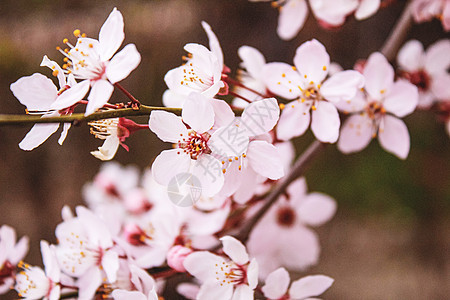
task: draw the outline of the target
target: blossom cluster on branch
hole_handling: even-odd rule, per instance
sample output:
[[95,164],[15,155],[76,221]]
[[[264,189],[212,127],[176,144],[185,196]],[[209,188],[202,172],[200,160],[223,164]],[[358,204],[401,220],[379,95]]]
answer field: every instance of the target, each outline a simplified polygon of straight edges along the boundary
[[[44,269],[21,262],[28,249],[27,237],[16,243],[15,230],[5,225],[0,228],[0,294],[13,287],[23,299],[97,298],[112,299],[157,299],[172,276],[185,273],[185,281],[177,286],[177,291],[188,299],[252,299],[256,296],[268,299],[303,299],[319,296],[331,286],[334,280],[326,275],[311,275],[292,281],[288,271],[302,271],[318,263],[320,251],[319,238],[311,228],[323,225],[335,215],[337,205],[332,197],[318,192],[308,193],[303,172],[311,154],[307,150],[294,164],[295,150],[291,140],[304,134],[310,128],[319,144],[335,144],[344,155],[362,150],[376,137],[382,148],[401,159],[407,159],[410,149],[410,135],[402,118],[419,109],[438,111],[450,130],[450,74],[450,39],[438,41],[427,49],[417,40],[408,41],[397,54],[397,71],[382,52],[373,52],[367,59],[356,62],[353,70],[344,70],[332,60],[324,45],[316,39],[304,42],[296,50],[292,65],[284,62],[268,62],[260,51],[248,45],[237,49],[242,62],[236,79],[226,63],[219,40],[208,23],[201,22],[210,42],[208,47],[195,43],[186,44],[182,65],[167,72],[164,78],[167,87],[162,100],[165,107],[150,112],[148,124],[139,124],[123,116],[89,122],[91,133],[105,143],[91,154],[101,160],[112,160],[120,146],[128,150],[125,140],[138,130],[149,130],[174,147],[160,153],[141,177],[138,170],[113,163],[105,164],[92,182],[87,184],[83,191],[87,206],[78,206],[74,213],[67,206],[62,209],[63,222],[56,227],[57,244],[40,241]],[[62,67],[44,55],[41,65],[50,68],[59,85],[40,73],[24,77],[11,84],[11,91],[30,114],[38,114],[45,118],[71,115],[83,106],[85,117],[125,107],[139,112],[142,103],[119,84],[139,65],[141,57],[135,45],[130,43],[117,53],[124,39],[123,15],[115,7],[100,30],[98,39],[89,38],[78,29],[74,31],[75,44],[64,38],[65,49],[57,48],[64,57]],[[311,10],[323,27],[340,27],[350,15],[364,20],[390,1],[353,0],[325,1],[308,0]],[[304,24],[308,11],[307,0],[272,1],[280,10],[278,33],[282,39],[292,39]],[[404,13],[420,21],[441,15],[444,28],[448,29],[448,1],[415,1]],[[47,140],[60,127],[60,123],[41,123],[34,125],[19,145],[22,150],[32,150]],[[123,103],[108,103],[115,88],[130,100]],[[66,139],[71,123],[63,123],[59,144]],[[168,108],[179,108],[178,115]]]

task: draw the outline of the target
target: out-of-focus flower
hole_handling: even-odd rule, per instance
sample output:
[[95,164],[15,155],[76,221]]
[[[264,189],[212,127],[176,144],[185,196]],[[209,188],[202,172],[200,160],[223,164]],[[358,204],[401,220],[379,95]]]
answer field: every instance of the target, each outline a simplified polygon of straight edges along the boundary
[[334,280],[328,276],[322,275],[315,275],[307,276],[292,282],[289,289],[290,279],[289,273],[283,268],[279,268],[268,275],[265,281],[265,285],[261,289],[264,295],[267,299],[299,300],[310,299],[314,299],[310,297],[315,297],[320,295],[328,289],[333,284]]
[[429,21],[434,18],[437,18],[441,20],[443,28],[448,32],[450,29],[450,0],[414,0],[412,6],[412,11],[414,18],[415,22],[424,22]]
[[264,76],[268,87],[271,92],[287,99],[297,99],[285,105],[277,127],[277,137],[282,140],[287,140],[305,133],[311,122],[311,128],[316,138],[322,142],[332,143],[336,142],[339,136],[340,121],[338,112],[335,106],[337,102],[353,98],[356,94],[357,90],[363,86],[364,78],[359,72],[351,70],[338,72],[326,80],[330,63],[330,58],[324,46],[316,40],[311,40],[301,45],[297,50],[294,59],[295,67],[280,62],[268,63],[264,68]]
[[261,278],[265,278],[270,272],[281,266],[283,266],[291,270],[300,271],[308,267],[317,263],[319,257],[320,249],[319,242],[315,232],[306,226],[319,226],[325,223],[332,218],[336,210],[336,202],[329,196],[318,192],[308,193],[304,177],[293,182],[287,189],[287,196],[282,196],[271,208],[251,232],[247,245],[250,254],[257,259],[260,267],[260,274]]
[[24,257],[28,251],[29,245],[29,241],[28,237],[22,237],[16,244],[16,234],[13,228],[6,225],[0,226],[0,295],[4,294],[10,290],[13,286],[15,281],[14,277],[16,273],[16,266]]
[[417,105],[419,96],[417,87],[405,80],[399,80],[394,83],[394,69],[381,53],[373,53],[369,58],[364,68],[363,74],[366,80],[365,89],[366,94],[361,92],[354,98],[348,101],[343,101],[337,104],[340,110],[349,113],[353,113],[346,121],[342,129],[340,138],[338,144],[338,149],[344,153],[350,153],[359,151],[365,148],[373,138],[378,137],[381,146],[387,151],[402,159],[406,159],[408,155],[410,147],[410,139],[408,130],[405,124],[400,118],[407,116],[414,111]]
[[[60,52],[66,57],[63,67],[68,74],[73,74],[76,79],[84,80],[78,84],[88,88],[91,85],[91,91],[88,97],[89,102],[87,106],[85,115],[93,114],[98,108],[103,107],[109,100],[114,89],[114,84],[126,78],[140,63],[141,57],[134,44],[127,44],[119,53],[115,54],[121,45],[124,39],[124,24],[122,15],[115,7],[99,31],[99,40],[85,37],[78,29],[74,31],[74,35],[78,38],[75,46],[69,43],[68,39],[64,39],[64,43],[70,48],[65,51],[59,48]],[[76,103],[68,100],[51,104],[51,108],[59,110],[71,106]]]
[[131,299],[136,300],[159,300],[158,296],[156,292],[156,284],[153,278],[144,270],[132,264],[129,264],[131,285],[133,290],[120,289],[114,289],[111,294],[112,298],[115,300],[127,300]]
[[421,42],[417,40],[412,40],[406,43],[400,50],[397,57],[398,65],[400,69],[400,76],[408,80],[419,88],[419,100],[418,107],[424,108],[428,108],[436,101],[444,101],[450,99],[450,75],[448,72],[450,65],[450,39],[444,39],[432,44],[425,52]]
[[250,260],[244,245],[241,242],[230,236],[225,236],[220,239],[223,245],[223,250],[229,259],[224,258],[207,251],[198,251],[191,254],[184,260],[184,266],[188,272],[201,281],[202,284],[197,296],[198,300],[216,299],[218,300],[241,299],[253,299],[253,291],[256,287],[258,282],[258,264],[255,259]]
[[167,254],[167,264],[173,269],[179,272],[186,272],[186,270],[183,264],[184,261],[187,256],[193,252],[193,250],[189,248],[180,245],[176,245],[169,250]]

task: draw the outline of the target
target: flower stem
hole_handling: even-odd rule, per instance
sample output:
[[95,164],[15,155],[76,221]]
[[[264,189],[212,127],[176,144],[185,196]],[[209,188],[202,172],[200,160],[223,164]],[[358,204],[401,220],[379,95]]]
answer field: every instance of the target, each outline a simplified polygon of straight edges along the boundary
[[140,101],[135,98],[134,96],[118,83],[114,83],[115,88],[116,87],[126,95],[131,101],[132,105],[134,104],[138,106],[140,105]]
[[235,80],[227,75],[222,74],[222,79],[225,83],[226,82],[231,85],[237,86],[245,89],[263,98],[268,98],[268,96],[262,94],[257,91],[246,86],[240,82],[236,80]]

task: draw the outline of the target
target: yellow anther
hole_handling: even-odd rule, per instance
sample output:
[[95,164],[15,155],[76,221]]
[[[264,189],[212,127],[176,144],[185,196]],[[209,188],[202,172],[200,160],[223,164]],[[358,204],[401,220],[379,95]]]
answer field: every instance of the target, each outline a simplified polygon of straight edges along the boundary
[[93,48],[93,44],[91,42],[89,45],[89,48]]
[[82,32],[78,29],[77,29],[73,31],[73,35],[76,37],[79,37],[81,33]]
[[314,81],[310,81],[310,85],[313,85],[314,83]]
[[304,103],[306,100],[303,98],[301,98],[301,102]]
[[305,96],[309,98],[311,95],[309,91],[305,91]]
[[246,158],[246,154],[241,155],[245,158]]
[[68,62],[69,59],[66,57],[64,57],[63,61],[66,62]]
[[280,102],[279,106],[282,111],[285,107],[285,104],[281,103]]
[[222,171],[224,175],[226,173],[226,169],[224,169]]
[[277,82],[278,85],[281,85],[281,82]]
[[292,66],[292,68],[295,72],[297,70],[295,66]]
[[64,38],[63,41],[64,44],[67,44],[68,43],[68,39],[66,38]]
[[317,84],[317,88],[320,89],[321,88],[321,84],[319,84],[321,83]]
[[240,170],[242,169],[241,165],[237,168]]
[[307,77],[306,73],[304,76],[305,80]]
[[56,50],[60,51],[58,50],[60,50],[62,49],[58,46],[57,45]]
[[52,72],[52,75],[56,77],[57,75],[58,77],[59,72],[60,71],[56,70]]
[[86,36],[86,33],[84,33],[80,36],[83,38],[87,37]]
[[282,73],[282,77],[285,78],[286,76],[286,74],[284,73]]
[[67,48],[63,50],[65,51],[63,52],[68,53],[69,51],[69,49]]
[[315,111],[316,110],[316,106],[313,105],[311,108],[313,108],[311,109]]
[[325,67],[324,65],[322,69],[324,70],[322,71],[324,71],[328,70],[327,69],[326,65]]
[[380,89],[380,94],[384,94],[386,92],[383,88],[381,91]]

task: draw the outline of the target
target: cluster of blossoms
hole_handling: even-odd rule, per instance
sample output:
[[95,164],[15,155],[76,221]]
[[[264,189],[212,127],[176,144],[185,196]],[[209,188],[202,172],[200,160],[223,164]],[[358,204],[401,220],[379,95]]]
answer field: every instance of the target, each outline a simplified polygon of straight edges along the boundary
[[[320,193],[307,193],[305,178],[292,179],[262,216],[266,199],[288,175],[295,155],[292,139],[303,135],[309,127],[320,143],[335,144],[342,153],[362,151],[376,136],[383,149],[405,160],[410,150],[410,136],[402,118],[414,112],[416,108],[448,107],[450,76],[448,72],[450,40],[443,40],[429,47],[426,53],[419,41],[409,41],[399,53],[397,74],[383,54],[376,52],[350,70],[343,70],[333,63],[324,45],[315,39],[305,42],[297,48],[292,65],[282,62],[267,62],[263,54],[253,47],[243,46],[237,51],[242,61],[237,80],[232,78],[218,39],[209,25],[201,22],[209,40],[209,47],[191,42],[183,47],[188,53],[183,64],[167,72],[164,79],[168,87],[163,96],[163,104],[180,115],[161,109],[151,111],[148,124],[140,124],[123,117],[89,122],[91,132],[105,143],[92,155],[102,160],[112,160],[120,145],[128,150],[124,142],[135,131],[148,128],[163,141],[172,144],[172,149],[161,151],[141,180],[137,169],[112,163],[104,166],[93,182],[85,186],[84,195],[89,207],[77,206],[75,215],[67,206],[62,211],[63,222],[56,227],[57,245],[41,241],[41,251],[45,270],[20,262],[28,248],[26,237],[16,244],[14,230],[4,225],[0,230],[0,294],[12,287],[25,299],[59,299],[61,295],[89,299],[99,296],[116,299],[158,299],[168,279],[175,274],[184,272],[195,279],[177,286],[178,292],[191,299],[253,299],[256,293],[268,299],[304,299],[320,295],[332,285],[333,279],[323,275],[308,276],[291,282],[288,271],[303,271],[319,262],[320,247],[317,235],[311,228],[327,223],[336,213],[336,202],[330,197]],[[140,103],[118,83],[129,75],[140,63],[140,55],[132,43],[116,54],[124,39],[123,16],[114,8],[100,31],[98,40],[87,37],[78,30],[73,33],[78,38],[74,46],[65,38],[66,49],[57,48],[65,56],[62,68],[45,55],[41,65],[49,68],[58,80],[59,88],[47,77],[38,73],[20,79],[11,85],[12,92],[31,114],[40,114],[44,118],[72,115],[80,105],[86,105],[85,116],[120,108],[140,109]],[[374,14],[382,1],[358,0],[323,1],[308,0],[314,15],[326,26],[341,26],[349,15],[362,19]],[[284,40],[294,37],[305,21],[308,7],[305,0],[274,1],[280,9],[279,34]],[[59,124],[36,124],[18,146],[25,150],[33,150],[59,129]],[[115,104],[108,103],[115,87],[123,92],[131,102]],[[239,235],[241,228],[257,219],[247,238]],[[58,141],[62,144],[70,127],[67,122]],[[445,120],[450,125],[450,113]]]

